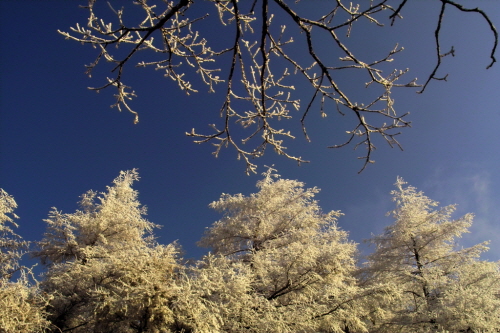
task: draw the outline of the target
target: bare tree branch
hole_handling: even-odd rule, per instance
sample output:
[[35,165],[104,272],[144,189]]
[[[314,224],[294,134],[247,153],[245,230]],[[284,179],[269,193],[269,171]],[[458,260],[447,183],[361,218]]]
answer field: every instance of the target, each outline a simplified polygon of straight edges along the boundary
[[437,26],[435,32],[435,39],[437,55],[437,61],[436,65],[424,84],[422,88],[418,93],[423,93],[426,88],[431,80],[442,80],[446,81],[448,74],[443,77],[435,77],[436,73],[441,64],[441,59],[446,56],[450,55],[454,56],[455,49],[454,51],[453,45],[448,53],[441,54],[440,41],[439,41],[442,22],[446,8],[446,5],[450,5],[455,7],[461,11],[466,12],[476,12],[480,14],[485,20],[488,24],[493,34],[494,38],[494,43],[490,54],[491,62],[486,68],[488,69],[493,66],[496,61],[495,54],[498,43],[498,32],[489,18],[483,11],[477,8],[471,9],[466,8],[459,4],[458,4],[451,0],[440,0],[442,3],[440,13],[439,13]]

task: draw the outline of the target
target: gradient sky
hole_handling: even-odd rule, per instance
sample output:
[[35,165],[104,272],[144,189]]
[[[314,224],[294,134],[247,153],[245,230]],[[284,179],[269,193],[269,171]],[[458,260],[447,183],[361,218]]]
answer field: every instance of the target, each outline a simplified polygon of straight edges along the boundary
[[[111,109],[113,90],[107,90],[97,94],[85,88],[101,85],[107,73],[103,70],[90,79],[84,73],[84,65],[93,61],[96,53],[91,47],[65,40],[56,29],[67,30],[77,22],[86,25],[86,11],[78,8],[79,1],[43,1],[1,0],[0,5],[0,78],[0,186],[15,198],[19,206],[16,212],[20,217],[18,233],[28,240],[40,240],[45,229],[44,219],[52,206],[68,213],[75,212],[80,195],[90,189],[103,191],[121,171],[138,167],[141,179],[136,185],[142,203],[148,206],[148,220],[164,226],[155,232],[162,244],[178,240],[184,249],[186,257],[200,257],[206,250],[195,247],[205,229],[221,216],[207,207],[209,203],[218,199],[221,193],[252,193],[266,165],[274,165],[283,178],[296,179],[323,190],[317,197],[324,211],[339,210],[346,214],[338,221],[354,241],[361,242],[392,222],[385,213],[393,208],[390,193],[398,175],[442,205],[458,203],[456,218],[470,211],[477,215],[471,231],[460,243],[466,247],[489,239],[491,250],[482,258],[500,260],[500,131],[500,62],[486,70],[494,37],[486,24],[476,13],[465,14],[450,8],[444,20],[442,44],[445,50],[454,44],[456,57],[445,58],[440,74],[449,73],[448,82],[433,81],[423,95],[409,89],[395,90],[396,109],[401,113],[409,112],[413,128],[405,129],[399,139],[405,150],[391,149],[381,141],[374,155],[375,163],[358,175],[362,163],[356,159],[363,151],[353,151],[351,146],[336,151],[325,147],[342,142],[351,119],[338,117],[332,109],[325,123],[316,111],[308,120],[311,143],[307,143],[298,131],[296,140],[288,143],[289,151],[312,162],[301,166],[270,151],[259,161],[259,175],[245,176],[245,163],[237,160],[234,150],[224,150],[217,159],[212,156],[212,146],[194,144],[184,133],[194,127],[201,131],[208,130],[207,124],[221,121],[217,118],[223,95],[207,94],[201,85],[198,95],[187,96],[178,90],[176,84],[151,69],[131,70],[125,82],[133,86],[139,97],[131,104],[140,114],[140,123],[134,126],[132,114]],[[378,55],[398,42],[406,49],[395,58],[394,67],[411,69],[408,78],[418,77],[421,83],[432,70],[435,61],[434,34],[439,6],[435,0],[410,1],[403,11],[404,19],[382,30],[355,28],[352,34],[352,47],[362,56]],[[500,2],[494,0],[461,1],[466,6],[483,8],[496,26],[500,26]],[[311,0],[311,12],[327,5],[329,1]],[[211,35],[211,29],[205,33],[207,39],[220,37],[224,34]],[[192,6],[191,17],[201,15]],[[366,90],[357,91],[360,101]],[[300,117],[296,117],[294,127],[298,127]]]

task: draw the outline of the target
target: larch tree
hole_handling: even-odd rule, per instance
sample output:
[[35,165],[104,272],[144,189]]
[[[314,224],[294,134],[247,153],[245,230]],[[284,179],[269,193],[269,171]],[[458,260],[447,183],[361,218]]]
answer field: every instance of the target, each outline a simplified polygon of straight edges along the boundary
[[41,284],[41,289],[51,297],[47,310],[55,332],[65,331],[78,332],[159,332],[171,322],[172,316],[168,303],[172,291],[171,287],[177,264],[178,247],[174,244],[166,246],[157,244],[154,240],[152,230],[156,225],[143,218],[146,210],[137,199],[138,193],[130,187],[138,178],[137,172],[134,170],[121,173],[101,196],[91,190],[83,195],[80,203],[81,209],[72,214],[64,214],[54,208],[47,220],[48,230],[34,255],[49,267]]
[[[32,273],[30,269],[21,265],[20,261],[23,255],[28,251],[29,243],[25,241],[13,231],[12,227],[18,227],[13,218],[18,218],[14,212],[17,205],[13,197],[0,188],[0,310],[0,332],[5,333],[30,332],[41,331],[49,325],[45,317],[44,309],[46,298],[39,293],[37,284],[32,278]],[[16,273],[19,277],[15,277]]]
[[[337,148],[352,144],[367,150],[360,158],[364,161],[361,171],[371,162],[377,136],[382,138],[391,146],[401,147],[396,138],[402,128],[410,126],[407,114],[394,109],[393,87],[407,87],[422,92],[435,80],[447,80],[440,70],[444,56],[454,55],[455,49],[443,50],[441,34],[445,12],[456,9],[467,15],[478,15],[485,21],[485,32],[491,31],[491,54],[485,65],[488,69],[494,64],[498,38],[497,30],[486,13],[478,8],[469,8],[451,0],[435,0],[436,8],[426,2],[423,6],[429,10],[429,17],[435,17],[435,34],[428,37],[435,40],[435,65],[421,85],[414,78],[404,79],[408,69],[399,69],[391,63],[402,49],[398,44],[377,56],[360,55],[351,45],[360,34],[350,33],[359,27],[363,31],[386,25],[395,25],[405,11],[408,0],[360,1],[356,3],[340,0],[311,4],[307,1],[267,0],[242,1],[234,0],[193,0],[133,1],[134,6],[123,1],[117,2],[115,7],[109,2],[90,0],[85,8],[89,11],[88,22],[71,28],[69,32],[59,31],[65,38],[93,46],[97,51],[96,59],[85,67],[89,76],[97,66],[108,62],[112,74],[101,87],[89,88],[98,91],[113,86],[116,90],[116,107],[134,113],[136,123],[139,119],[129,102],[137,95],[128,85],[127,69],[134,61],[137,66],[154,68],[176,83],[187,94],[196,93],[203,85],[211,92],[215,92],[216,86],[222,86],[223,93],[219,110],[214,110],[222,119],[218,125],[212,123],[212,132],[202,133],[194,129],[186,133],[198,143],[210,142],[215,145],[215,156],[225,147],[233,147],[246,164],[247,172],[255,172],[256,166],[250,159],[262,156],[268,146],[278,153],[298,162],[306,162],[303,158],[287,152],[286,142],[295,137],[292,123],[283,121],[296,117],[292,111],[298,110],[303,133],[307,141],[306,121],[316,108],[322,118],[332,114],[351,115],[355,124],[346,128],[346,141],[328,148]],[[361,101],[347,86],[354,80],[360,83],[360,89],[371,88]],[[303,104],[298,96],[297,87],[309,94]],[[338,75],[345,72],[350,76]]]
[[[205,258],[198,268],[197,277],[205,281],[214,276],[223,283],[203,283],[199,290],[220,309],[212,311],[220,316],[222,332],[336,332],[363,331],[365,327],[362,319],[364,310],[359,305],[358,299],[365,297],[364,291],[359,288],[353,274],[355,267],[356,244],[347,241],[347,233],[336,226],[336,219],[342,214],[337,211],[323,213],[313,196],[320,191],[316,188],[305,189],[303,183],[293,180],[280,179],[271,168],[264,174],[264,179],[257,183],[258,192],[249,196],[223,194],[219,200],[209,205],[225,215],[208,229],[200,244],[212,249],[213,253]],[[234,289],[240,296],[241,301],[234,301],[228,295],[227,289]],[[225,281],[237,287],[223,286]]]
[[487,242],[468,248],[459,248],[456,241],[472,225],[473,215],[469,214],[455,220],[450,217],[455,210],[455,204],[437,209],[438,203],[408,185],[399,177],[396,184],[397,190],[392,192],[396,207],[391,213],[395,221],[383,234],[373,237],[370,241],[377,246],[375,252],[370,255],[367,270],[370,283],[388,284],[392,288],[393,292],[390,302],[376,304],[389,315],[383,320],[374,320],[373,332],[497,332],[500,325],[500,263],[479,260],[480,254],[487,249]]

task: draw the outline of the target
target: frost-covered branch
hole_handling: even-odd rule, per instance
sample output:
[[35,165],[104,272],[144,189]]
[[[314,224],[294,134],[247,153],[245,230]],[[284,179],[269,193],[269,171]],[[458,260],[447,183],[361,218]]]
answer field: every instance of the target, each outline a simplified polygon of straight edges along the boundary
[[[67,38],[91,45],[99,51],[95,61],[87,66],[88,76],[103,59],[113,64],[111,71],[114,75],[103,86],[90,88],[97,91],[113,86],[117,89],[115,107],[133,112],[138,123],[138,115],[129,102],[137,95],[124,81],[126,70],[135,58],[139,67],[153,67],[175,82],[188,95],[199,91],[198,86],[206,86],[209,92],[215,92],[217,84],[225,83],[224,95],[219,113],[223,122],[211,124],[212,132],[204,133],[194,129],[186,133],[198,143],[211,142],[215,147],[214,155],[218,156],[222,148],[232,147],[245,162],[247,173],[256,172],[257,165],[251,160],[262,156],[270,146],[275,152],[299,163],[306,162],[303,158],[287,151],[288,141],[295,138],[290,121],[298,110],[303,133],[307,141],[311,141],[311,135],[307,132],[306,119],[310,119],[313,110],[318,108],[321,118],[330,115],[332,110],[342,116],[349,115],[355,120],[354,127],[346,129],[347,138],[344,143],[328,146],[338,148],[353,144],[354,148],[363,147],[367,152],[360,157],[363,161],[362,170],[371,162],[377,136],[393,147],[402,147],[396,138],[402,128],[411,126],[406,113],[395,112],[392,92],[395,87],[422,87],[422,93],[433,79],[445,79],[436,76],[442,57],[453,52],[441,53],[439,42],[444,11],[450,6],[462,11],[479,13],[488,24],[494,36],[490,67],[495,61],[498,34],[487,14],[479,9],[469,9],[450,0],[438,0],[441,4],[435,36],[438,59],[435,67],[423,86],[417,84],[416,79],[402,79],[409,69],[385,70],[403,48],[397,45],[380,59],[367,61],[348,46],[352,28],[365,22],[376,27],[383,27],[386,20],[392,25],[405,9],[406,0],[397,1],[394,7],[386,0],[352,3],[340,0],[332,1],[332,9],[312,17],[305,9],[308,4],[283,0],[256,0],[252,1],[216,0],[205,2],[196,0],[162,1],[135,1],[136,9],[129,10],[109,8],[97,0],[88,0],[89,19],[85,28],[78,24],[68,32],[59,31]],[[340,73],[355,73],[363,74],[368,81],[365,86],[376,95],[359,100],[358,95],[347,89],[347,80]],[[219,25],[211,21],[210,10],[214,10],[219,19]],[[129,13],[142,18],[132,25]],[[302,104],[299,95],[306,93],[311,96]],[[217,36],[198,32],[217,29]],[[326,55],[323,49],[326,44],[331,49]],[[332,57],[332,52],[341,56]]]

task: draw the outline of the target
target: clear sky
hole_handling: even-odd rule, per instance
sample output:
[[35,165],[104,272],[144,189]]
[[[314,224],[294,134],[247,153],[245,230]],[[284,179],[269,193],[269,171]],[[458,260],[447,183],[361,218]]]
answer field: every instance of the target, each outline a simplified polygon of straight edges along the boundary
[[[65,40],[56,29],[67,30],[77,22],[86,24],[86,11],[78,8],[79,1],[45,1],[1,0],[0,5],[0,88],[0,186],[15,197],[19,207],[16,213],[20,216],[18,233],[28,240],[40,240],[45,228],[44,220],[52,206],[69,213],[76,211],[79,195],[90,189],[104,191],[121,170],[138,168],[142,179],[135,187],[140,193],[140,201],[149,207],[148,219],[163,226],[157,233],[162,244],[178,240],[188,257],[199,257],[207,250],[196,248],[196,242],[208,226],[221,216],[206,207],[223,193],[252,193],[265,165],[274,165],[283,178],[297,179],[323,190],[317,197],[324,211],[340,210],[345,214],[338,223],[357,243],[380,231],[392,221],[384,215],[393,208],[390,193],[398,175],[444,205],[459,204],[456,217],[472,211],[476,216],[472,232],[464,237],[461,244],[468,246],[491,239],[491,251],[483,257],[492,260],[500,260],[500,131],[500,62],[487,71],[493,38],[487,24],[476,14],[466,14],[450,9],[443,23],[443,48],[455,47],[456,57],[445,58],[440,74],[449,73],[448,82],[433,81],[423,95],[410,89],[395,90],[396,108],[401,113],[408,112],[413,128],[405,129],[399,139],[405,150],[391,149],[381,141],[374,155],[375,163],[358,175],[362,163],[356,159],[364,151],[353,151],[351,146],[336,151],[325,147],[342,142],[350,117],[341,118],[331,109],[325,124],[317,111],[309,118],[311,143],[307,143],[298,131],[296,140],[288,143],[289,151],[312,162],[301,166],[270,151],[259,161],[259,175],[245,176],[245,164],[237,159],[234,151],[225,149],[217,159],[212,156],[212,146],[194,144],[184,133],[194,127],[202,132],[209,123],[219,122],[218,113],[223,96],[219,94],[207,94],[201,85],[198,95],[187,96],[178,90],[176,84],[151,69],[132,70],[125,82],[133,85],[138,95],[132,106],[140,113],[140,124],[133,125],[133,115],[108,108],[113,103],[112,90],[96,94],[85,87],[102,85],[106,73],[102,72],[90,79],[84,73],[84,65],[92,62],[96,54],[91,47]],[[421,83],[431,71],[436,57],[433,43],[438,11],[437,1],[411,1],[394,27],[353,31],[352,44],[363,55],[379,54],[398,41],[406,50],[395,59],[394,65],[399,68],[411,68],[408,77],[418,77]],[[496,26],[500,26],[500,2],[493,0],[461,1],[466,6],[483,8]],[[213,28],[203,32],[207,39],[223,38]],[[309,1],[324,6],[328,1]],[[364,89],[356,92],[362,100]],[[192,17],[198,16],[193,6]]]

